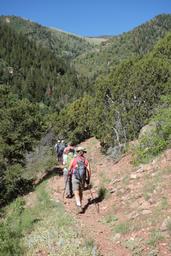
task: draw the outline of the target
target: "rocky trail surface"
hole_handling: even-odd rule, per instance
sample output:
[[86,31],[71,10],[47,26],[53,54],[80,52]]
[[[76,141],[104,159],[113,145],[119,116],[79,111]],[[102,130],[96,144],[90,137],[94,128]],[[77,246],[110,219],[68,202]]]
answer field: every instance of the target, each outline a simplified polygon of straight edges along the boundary
[[[64,180],[62,176],[55,176],[50,179],[48,184],[52,192],[52,196],[54,200],[64,202],[65,208],[77,221],[80,228],[86,238],[93,239],[102,256],[108,256],[153,255],[167,256],[171,255],[170,240],[171,242],[171,218],[171,188],[170,184],[171,172],[171,150],[166,151],[164,155],[149,164],[136,167],[132,166],[132,159],[131,154],[124,155],[121,160],[116,163],[101,153],[99,142],[95,138],[91,138],[80,145],[87,149],[87,157],[90,162],[92,170],[92,176],[91,180],[92,186],[91,190],[85,190],[83,200],[84,214],[76,214],[75,198],[67,199],[63,199]],[[103,196],[99,196],[99,191],[103,192]]]

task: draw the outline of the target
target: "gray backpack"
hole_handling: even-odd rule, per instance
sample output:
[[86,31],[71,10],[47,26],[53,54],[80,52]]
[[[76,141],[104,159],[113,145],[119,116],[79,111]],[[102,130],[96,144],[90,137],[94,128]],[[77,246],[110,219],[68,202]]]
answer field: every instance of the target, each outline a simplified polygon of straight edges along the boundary
[[77,166],[75,170],[74,169],[74,174],[75,178],[81,181],[82,182],[84,180],[86,173],[85,159],[79,158],[78,156],[77,165]]

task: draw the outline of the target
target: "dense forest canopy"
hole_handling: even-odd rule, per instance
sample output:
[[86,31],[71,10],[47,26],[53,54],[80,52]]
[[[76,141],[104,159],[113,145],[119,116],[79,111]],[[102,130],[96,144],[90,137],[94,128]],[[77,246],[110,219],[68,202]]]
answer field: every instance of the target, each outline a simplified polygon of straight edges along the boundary
[[1,77],[0,83],[6,84],[10,86],[12,91],[17,94],[19,98],[27,98],[33,102],[41,102],[49,106],[51,106],[52,110],[60,110],[64,106],[81,95],[83,90],[86,89],[86,83],[78,80],[76,72],[74,70],[64,58],[59,57],[55,57],[53,53],[48,48],[38,47],[35,42],[27,39],[23,34],[19,33],[19,34],[14,31],[6,24],[0,24],[0,71]]
[[26,152],[30,152],[48,129],[52,129],[58,137],[64,138],[76,144],[85,139],[96,135],[104,149],[125,144],[138,136],[140,130],[155,114],[156,109],[160,107],[162,96],[170,98],[171,68],[171,32],[171,15],[161,15],[128,33],[110,38],[98,44],[93,43],[89,40],[41,26],[41,25],[16,17],[0,16],[0,89],[1,105],[0,116],[1,121],[0,134],[0,185],[1,193],[0,204],[4,203],[19,193],[21,194],[29,181],[24,180],[23,175],[26,163],[25,158]]

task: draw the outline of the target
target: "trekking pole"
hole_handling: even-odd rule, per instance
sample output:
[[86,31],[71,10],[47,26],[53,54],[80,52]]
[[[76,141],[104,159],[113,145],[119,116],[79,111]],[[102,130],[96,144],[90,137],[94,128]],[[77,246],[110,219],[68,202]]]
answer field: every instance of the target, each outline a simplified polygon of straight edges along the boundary
[[95,207],[98,214],[99,212],[99,203],[96,203],[95,199],[92,192],[90,186],[89,189],[91,196],[92,199],[95,203]]

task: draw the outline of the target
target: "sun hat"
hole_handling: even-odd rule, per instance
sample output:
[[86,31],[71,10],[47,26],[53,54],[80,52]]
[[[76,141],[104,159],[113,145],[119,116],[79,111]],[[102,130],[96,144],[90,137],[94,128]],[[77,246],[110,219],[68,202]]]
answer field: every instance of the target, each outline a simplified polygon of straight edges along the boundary
[[86,149],[82,147],[78,147],[76,150],[76,152],[78,152],[82,151],[86,153],[88,151]]

